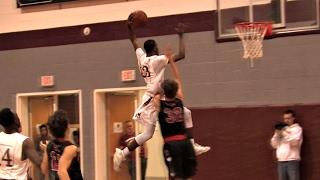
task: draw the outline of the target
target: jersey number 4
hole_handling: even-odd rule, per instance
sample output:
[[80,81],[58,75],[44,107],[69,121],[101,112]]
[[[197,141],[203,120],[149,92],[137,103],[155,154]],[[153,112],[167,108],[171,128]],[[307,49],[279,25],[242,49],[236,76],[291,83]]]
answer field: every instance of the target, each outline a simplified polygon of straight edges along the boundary
[[1,164],[0,165],[2,165],[2,162],[6,162],[6,166],[8,167],[12,167],[13,165],[12,161],[13,163],[13,161],[11,157],[10,156],[10,149],[9,148],[7,149],[6,150],[2,156],[1,160]]

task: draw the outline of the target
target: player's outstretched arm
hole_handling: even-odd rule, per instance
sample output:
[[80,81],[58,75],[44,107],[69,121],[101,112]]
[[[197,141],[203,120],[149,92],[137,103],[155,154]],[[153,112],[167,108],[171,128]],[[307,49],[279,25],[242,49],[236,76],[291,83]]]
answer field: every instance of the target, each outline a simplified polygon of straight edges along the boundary
[[70,166],[73,159],[74,158],[77,156],[78,148],[76,146],[72,145],[65,147],[63,154],[59,160],[58,173],[60,180],[70,180],[69,173],[68,175],[68,170]]
[[185,51],[184,34],[186,26],[185,24],[181,23],[179,23],[175,29],[177,31],[179,38],[179,51],[177,55],[176,53],[173,57],[173,60],[176,62],[185,58]]
[[170,49],[167,53],[166,51],[166,55],[169,59],[169,63],[171,68],[171,70],[173,77],[178,84],[178,88],[177,97],[182,100],[183,100],[184,96],[183,97],[182,84],[179,71],[177,67],[173,57],[175,56],[170,55]]
[[30,138],[26,138],[28,139],[24,140],[23,145],[23,159],[25,159],[29,158],[36,166],[40,167],[41,163],[41,159],[37,152],[36,153],[35,147],[31,139]]
[[127,24],[129,36],[129,38],[134,48],[134,50],[138,49],[139,47],[137,41],[136,35],[133,30],[132,23],[133,25],[132,19],[132,15],[134,14],[130,14],[129,18],[128,16]]

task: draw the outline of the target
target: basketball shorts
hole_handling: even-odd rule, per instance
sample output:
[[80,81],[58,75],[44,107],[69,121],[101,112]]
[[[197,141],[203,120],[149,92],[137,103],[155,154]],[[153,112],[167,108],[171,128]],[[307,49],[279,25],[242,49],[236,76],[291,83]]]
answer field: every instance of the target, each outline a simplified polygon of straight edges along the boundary
[[146,94],[144,94],[142,98],[142,102],[136,110],[132,118],[133,119],[144,125],[147,123],[147,124],[151,124],[156,125],[158,118],[156,109],[152,101],[153,99],[154,98]]
[[163,149],[163,154],[166,166],[167,166],[169,173],[170,177],[176,177],[185,179],[190,178],[195,175],[197,166],[197,163],[195,154],[194,149],[189,139],[184,139],[186,140],[174,141],[168,142],[164,144]]

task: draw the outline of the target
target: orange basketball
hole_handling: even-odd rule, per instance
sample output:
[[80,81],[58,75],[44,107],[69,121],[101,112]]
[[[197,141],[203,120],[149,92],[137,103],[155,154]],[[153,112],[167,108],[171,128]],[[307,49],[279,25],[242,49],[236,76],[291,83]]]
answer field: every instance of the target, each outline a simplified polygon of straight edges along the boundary
[[136,10],[138,11],[135,11],[130,14],[128,19],[132,22],[134,28],[135,27],[142,27],[146,25],[148,18],[145,12],[141,10]]

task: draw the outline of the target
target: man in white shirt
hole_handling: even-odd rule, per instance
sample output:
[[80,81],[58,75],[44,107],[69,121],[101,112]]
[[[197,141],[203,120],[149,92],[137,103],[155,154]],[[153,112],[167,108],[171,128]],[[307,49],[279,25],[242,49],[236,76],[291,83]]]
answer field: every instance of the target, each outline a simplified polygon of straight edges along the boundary
[[8,179],[23,180],[27,180],[27,174],[29,166],[29,162],[28,159],[30,159],[36,166],[40,167],[41,162],[41,158],[37,153],[31,139],[21,134],[21,127],[20,120],[16,113],[13,113],[9,108],[5,108],[0,111],[0,124],[5,128],[4,132],[0,132],[0,179]]
[[286,110],[283,115],[283,121],[287,126],[279,125],[274,126],[276,129],[272,138],[271,139],[271,145],[276,151],[276,155],[278,162],[278,180],[299,180],[300,178],[299,163],[301,158],[300,156],[300,152],[303,139],[302,132],[302,128],[299,124],[295,122],[295,112],[291,110]]
[[[167,55],[160,55],[156,41],[151,39],[146,41],[144,44],[145,53],[139,46],[137,42],[136,36],[133,30],[132,25],[132,17],[128,17],[128,26],[129,36],[137,57],[139,70],[141,75],[144,79],[147,85],[147,89],[145,93],[142,98],[142,103],[137,109],[133,117],[133,119],[141,123],[145,126],[145,131],[130,140],[127,146],[122,150],[117,148],[113,158],[114,166],[114,170],[119,171],[120,166],[127,156],[140,145],[143,144],[153,136],[155,130],[155,126],[158,118],[158,114],[155,108],[151,102],[152,98],[156,95],[162,93],[161,84],[164,80],[164,74],[165,68],[168,63],[168,59]],[[179,54],[173,54],[172,57],[175,62],[185,58],[185,50],[183,36],[185,25],[181,24],[176,28],[176,30],[179,36]],[[210,146],[202,146],[194,142],[193,137],[191,140],[195,149],[197,156],[210,150]],[[193,126],[192,119],[190,109],[184,108],[186,116],[186,128],[192,128]]]

